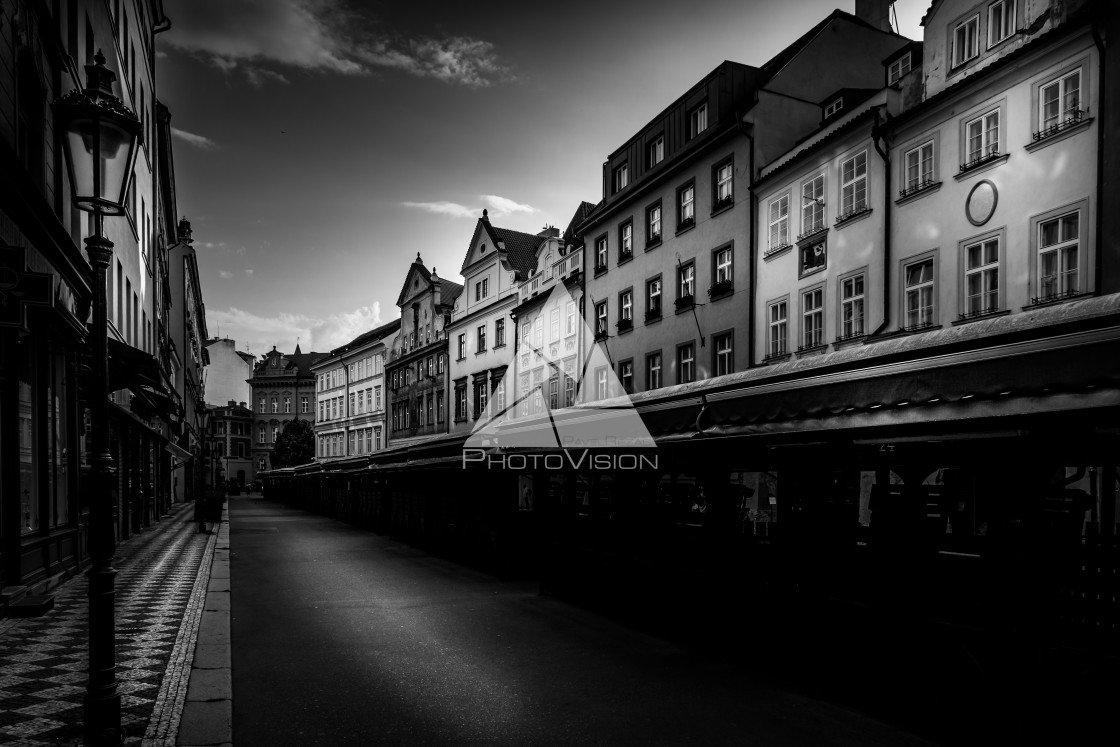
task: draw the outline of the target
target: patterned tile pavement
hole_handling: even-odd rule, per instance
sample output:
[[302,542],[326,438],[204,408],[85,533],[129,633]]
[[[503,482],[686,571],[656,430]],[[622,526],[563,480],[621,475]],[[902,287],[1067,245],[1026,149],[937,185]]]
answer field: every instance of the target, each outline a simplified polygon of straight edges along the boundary
[[[164,711],[160,686],[165,677],[181,678],[184,657],[188,676],[192,653],[174,652],[185,612],[200,614],[202,606],[192,603],[192,593],[197,596],[196,581],[204,560],[212,556],[214,534],[198,534],[191,505],[179,505],[153,527],[118,546],[116,588],[117,659],[118,690],[122,697],[122,723],[128,743],[140,744],[155,710]],[[0,743],[26,747],[48,745],[81,745],[82,707],[88,661],[88,610],[86,577],[80,574],[56,588],[55,608],[42,617],[0,620]]]

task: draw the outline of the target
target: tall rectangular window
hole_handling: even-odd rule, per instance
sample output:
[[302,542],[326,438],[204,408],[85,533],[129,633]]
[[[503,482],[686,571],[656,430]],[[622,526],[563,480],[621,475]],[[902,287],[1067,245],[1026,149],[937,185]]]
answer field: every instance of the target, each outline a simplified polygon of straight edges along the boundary
[[661,278],[659,277],[647,281],[647,303],[646,314],[648,318],[657,317],[661,315]]
[[286,396],[283,398],[284,402],[284,413],[289,414],[291,413],[291,396]]
[[647,215],[647,245],[650,245],[661,240],[662,227],[661,212],[661,205],[657,204],[649,208]]
[[680,189],[678,193],[678,222],[679,228],[693,224],[695,220],[695,192],[693,184],[688,184]]
[[716,376],[734,373],[733,342],[733,333],[729,332],[715,336],[713,348],[714,364],[713,368]]
[[990,5],[988,9],[988,46],[992,47],[1011,36],[1015,30],[1015,0],[998,0]]
[[774,250],[789,245],[788,213],[789,209],[789,195],[784,195],[771,201],[769,205],[769,249]]
[[823,343],[823,329],[824,325],[823,310],[823,288],[815,288],[802,294],[802,348],[809,348],[820,347]]
[[596,242],[596,261],[595,268],[597,271],[606,268],[607,264],[607,256],[608,246],[606,236],[602,236]]
[[905,175],[904,190],[909,191],[918,189],[933,182],[934,178],[934,142],[931,140],[905,153]]
[[678,383],[689,383],[695,380],[695,347],[694,343],[688,343],[678,347]]
[[1052,129],[1058,129],[1061,124],[1080,121],[1082,113],[1080,107],[1080,71],[1077,70],[1041,87],[1039,91],[1039,130],[1044,133]]
[[825,216],[825,175],[822,173],[803,183],[802,188],[802,235],[808,235],[824,228]]
[[604,399],[607,397],[608,389],[608,371],[606,367],[599,367],[596,371],[596,399]]
[[888,76],[887,80],[889,86],[897,82],[911,70],[911,53],[908,51],[901,57],[888,65]]
[[715,284],[728,283],[732,282],[732,251],[731,247],[725,247],[716,251],[714,255],[714,275],[713,280]]
[[647,376],[647,390],[653,390],[662,387],[662,359],[660,351],[648,355],[646,360]]
[[560,308],[554,308],[550,310],[550,334],[549,336],[550,342],[557,342],[560,338]]
[[619,250],[620,260],[632,256],[633,248],[633,225],[630,220],[619,228]]
[[565,336],[572,335],[576,333],[576,305],[574,301],[567,301],[565,309],[566,321]]
[[712,209],[717,209],[730,205],[733,201],[733,163],[729,161],[721,165],[716,168],[715,182],[715,203]]
[[496,319],[495,324],[494,347],[500,347],[505,345],[505,319]]
[[965,307],[965,315],[978,315],[999,310],[999,238],[993,238],[964,246],[965,260],[965,286],[966,290]]
[[1079,293],[1078,274],[1079,270],[1079,210],[1039,223],[1039,300],[1046,300]]
[[619,299],[620,306],[619,313],[620,321],[632,321],[633,317],[633,291],[629,289],[620,294]]
[[953,31],[952,56],[952,66],[956,67],[976,57],[979,53],[978,41],[979,35],[979,16],[978,14],[956,25]]
[[664,158],[664,136],[659,136],[649,143],[647,153],[647,167],[650,168],[660,163]]
[[691,262],[678,268],[678,299],[692,298],[695,294],[695,266]]
[[787,354],[788,307],[787,302],[783,300],[770,304],[768,311],[768,358]]
[[595,304],[596,330],[596,337],[603,336],[607,334],[608,315],[607,302],[603,301]]
[[696,107],[690,112],[689,119],[689,137],[692,138],[707,129],[707,118],[708,112],[706,102]]
[[457,356],[458,360],[462,360],[465,358],[466,348],[466,334],[461,332],[458,336],[457,347]]
[[619,363],[619,378],[623,391],[627,394],[633,393],[633,360],[627,360]]
[[866,209],[867,153],[864,151],[845,161],[841,165],[842,181],[842,201],[841,208],[842,216],[847,216],[862,211]]
[[487,332],[487,325],[484,324],[477,327],[477,345],[476,352],[484,352],[487,348],[486,344]]
[[846,278],[841,281],[841,336],[846,339],[864,334],[864,320],[865,282],[864,275],[860,274]]
[[614,191],[617,192],[628,186],[628,164],[624,163],[616,168],[614,172]]
[[999,154],[999,110],[997,109],[966,123],[966,166],[972,165]]
[[905,286],[905,327],[910,328],[918,328],[934,324],[934,291],[935,287],[934,270],[934,264],[932,258],[907,265],[904,270]]

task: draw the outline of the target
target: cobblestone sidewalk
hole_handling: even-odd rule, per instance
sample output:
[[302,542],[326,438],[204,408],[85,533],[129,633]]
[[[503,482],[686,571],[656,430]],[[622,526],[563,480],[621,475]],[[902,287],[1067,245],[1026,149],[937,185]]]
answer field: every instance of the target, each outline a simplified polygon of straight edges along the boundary
[[[201,614],[196,581],[200,570],[213,554],[214,534],[198,534],[191,505],[179,505],[153,527],[118,547],[116,587],[117,675],[122,702],[122,723],[128,743],[140,744],[156,711],[156,727],[165,721],[167,688],[160,690],[165,678],[183,679],[183,656],[180,627],[197,627],[197,619],[184,621],[185,612],[192,618]],[[23,746],[80,745],[82,732],[82,706],[88,662],[88,621],[87,579],[79,574],[56,589],[55,607],[39,618],[0,620],[0,743]]]

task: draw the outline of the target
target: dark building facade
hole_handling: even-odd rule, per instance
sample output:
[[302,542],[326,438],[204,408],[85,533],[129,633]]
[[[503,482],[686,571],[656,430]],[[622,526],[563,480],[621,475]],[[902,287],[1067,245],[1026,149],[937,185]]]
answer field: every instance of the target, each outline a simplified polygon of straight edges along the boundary
[[254,421],[252,456],[254,468],[258,473],[272,468],[271,454],[277,439],[286,424],[293,420],[306,420],[313,424],[315,420],[314,408],[316,399],[315,378],[311,366],[326,354],[318,353],[302,353],[298,344],[293,354],[282,353],[273,348],[255,365],[253,375],[249,382],[252,393],[252,406]]

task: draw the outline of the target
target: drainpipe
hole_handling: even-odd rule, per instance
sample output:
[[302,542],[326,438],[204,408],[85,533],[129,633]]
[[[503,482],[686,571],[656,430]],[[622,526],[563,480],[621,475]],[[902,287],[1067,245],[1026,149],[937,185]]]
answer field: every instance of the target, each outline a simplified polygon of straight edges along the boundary
[[869,335],[874,337],[882,333],[888,325],[890,316],[891,258],[891,223],[892,191],[891,166],[889,154],[880,145],[880,138],[887,147],[889,147],[882,129],[886,122],[880,119],[881,109],[877,108],[875,112],[875,118],[871,132],[875,149],[883,161],[884,165],[884,216],[883,220],[884,232],[883,244],[884,248],[883,255],[884,260],[882,298],[883,319],[879,327]]
[[1106,49],[1099,30],[1100,18],[1098,13],[1092,22],[1092,36],[1097,49],[1100,62],[1098,66],[1098,112],[1097,177],[1096,192],[1097,196],[1096,215],[1096,228],[1097,248],[1095,259],[1095,294],[1100,297],[1103,287],[1103,258],[1105,242],[1102,233],[1104,229],[1104,206],[1101,202],[1104,198],[1105,146],[1105,133],[1108,114],[1105,104],[1107,87],[1106,82],[1107,58]]
[[748,187],[748,192],[750,196],[749,206],[748,233],[748,269],[749,273],[748,288],[748,324],[747,331],[748,337],[747,344],[748,354],[747,367],[752,369],[755,365],[755,347],[756,335],[755,331],[756,321],[755,317],[756,309],[755,305],[757,269],[755,265],[756,249],[756,225],[757,217],[755,204],[756,198],[753,189],[753,184],[755,177],[755,141],[753,135],[753,126],[743,122],[743,113],[736,112],[736,123],[740,131],[749,142],[749,179],[752,186]]

